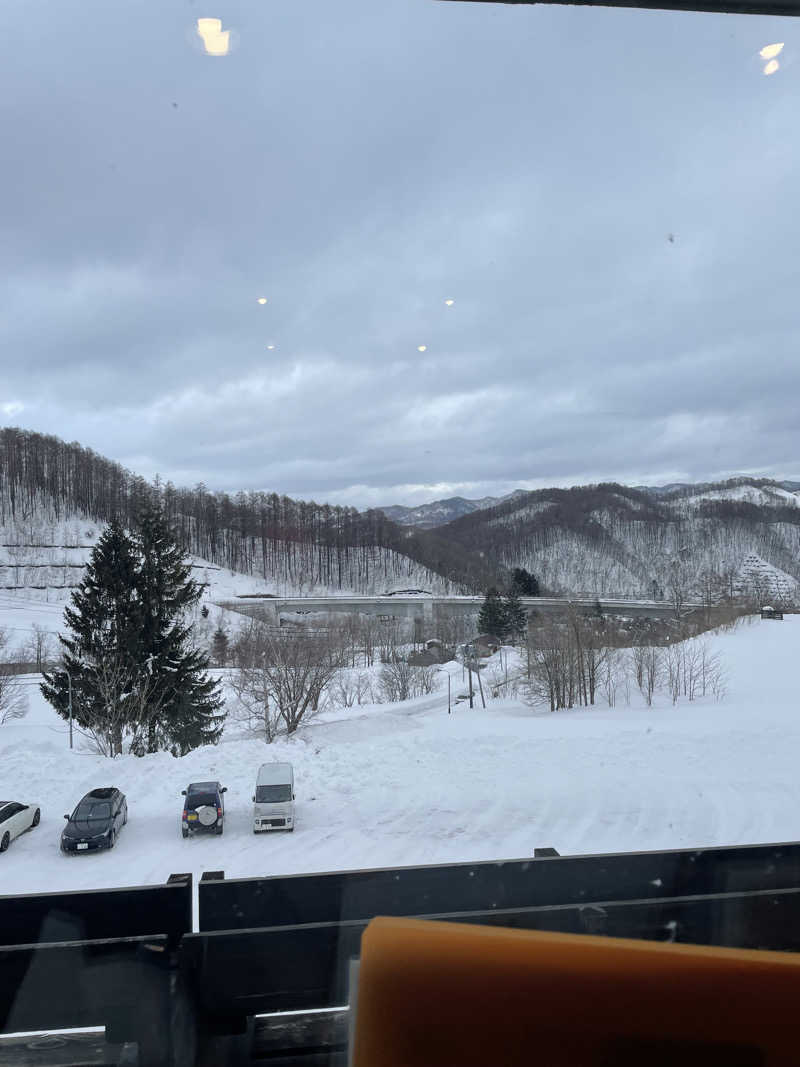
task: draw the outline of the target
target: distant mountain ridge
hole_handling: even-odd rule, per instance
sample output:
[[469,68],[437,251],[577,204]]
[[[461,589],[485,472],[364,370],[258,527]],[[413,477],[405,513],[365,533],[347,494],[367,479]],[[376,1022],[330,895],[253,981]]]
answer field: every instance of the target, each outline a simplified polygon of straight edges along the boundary
[[470,499],[459,496],[437,500],[429,503],[413,507],[400,505],[393,505],[377,509],[394,522],[406,526],[411,526],[426,529],[444,525],[464,515],[496,506],[508,500],[527,495],[527,490],[518,489],[502,497],[486,497],[478,499]]
[[[440,499],[416,506],[392,505],[378,508],[386,517],[402,526],[430,529],[443,526],[466,515],[492,508],[511,500],[527,496],[533,491],[518,489],[504,496],[473,499],[458,496]],[[797,492],[800,488],[800,481],[763,479],[741,476],[722,483],[672,483],[662,486],[650,486],[638,485],[630,488],[657,498],[683,495],[692,496],[733,484],[750,485],[773,485],[790,492]]]
[[800,482],[741,476],[721,482],[636,489],[613,483],[513,492],[502,498],[454,498],[407,510],[418,525],[395,522],[382,511],[328,506],[264,492],[214,493],[201,484],[191,489],[147,481],[76,443],[10,427],[0,429],[0,531],[3,535],[0,582],[7,590],[70,586],[83,561],[72,551],[85,543],[62,528],[65,522],[98,525],[115,518],[129,528],[142,501],[158,500],[184,549],[210,566],[263,581],[265,590],[291,589],[302,594],[343,591],[377,594],[418,587],[439,594],[481,592],[493,585],[506,588],[514,568],[523,567],[536,576],[542,590],[555,594],[668,598],[735,596],[740,588],[764,604],[800,598]]

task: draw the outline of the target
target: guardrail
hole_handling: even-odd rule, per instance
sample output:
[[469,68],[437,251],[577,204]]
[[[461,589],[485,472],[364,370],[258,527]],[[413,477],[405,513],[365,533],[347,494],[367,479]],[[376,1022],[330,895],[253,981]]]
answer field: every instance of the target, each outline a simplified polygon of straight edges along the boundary
[[[175,875],[166,886],[0,898],[0,930],[7,943],[0,945],[0,1033],[79,1029],[60,1045],[59,1059],[36,1059],[40,1046],[23,1037],[0,1037],[0,1062],[6,1065],[104,1063],[164,1067],[249,1064],[263,1055],[276,1064],[345,1064],[351,962],[359,956],[362,934],[378,913],[488,925],[726,946],[800,951],[800,842],[783,844],[643,853],[561,857],[551,849],[538,849],[536,858],[503,862],[399,868],[281,877],[225,880],[223,872],[210,872],[198,883],[199,930],[190,932],[191,879]],[[87,1028],[104,1027],[103,1041]],[[19,943],[38,931],[36,942]],[[80,929],[84,936],[65,940]]]

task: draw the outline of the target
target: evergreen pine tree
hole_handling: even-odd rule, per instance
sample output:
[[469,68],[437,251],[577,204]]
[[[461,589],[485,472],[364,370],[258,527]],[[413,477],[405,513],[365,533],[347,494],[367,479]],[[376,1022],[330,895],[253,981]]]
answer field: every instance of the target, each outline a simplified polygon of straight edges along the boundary
[[103,533],[93,549],[82,580],[64,613],[68,634],[59,636],[63,667],[44,674],[41,692],[62,718],[68,719],[71,687],[73,719],[76,724],[94,735],[102,749],[110,756],[121,751],[122,733],[131,714],[130,693],[136,670],[136,652],[140,619],[135,587],[136,560],[133,543],[120,525],[112,522]]
[[191,629],[183,614],[200,598],[200,588],[191,578],[191,567],[174,538],[159,506],[148,502],[139,512],[135,542],[140,557],[135,587],[140,602],[141,626],[138,653],[140,667],[150,677],[152,695],[148,702],[144,747],[149,753],[165,748],[180,756],[200,745],[216,743],[222,731],[220,684],[207,676],[208,656],[188,646]]
[[508,623],[505,607],[497,589],[492,587],[488,589],[478,617],[478,627],[480,633],[493,635],[502,640],[508,635]]
[[228,661],[229,649],[229,639],[225,630],[219,625],[213,635],[212,640],[212,655],[215,664],[220,667],[225,667]]
[[513,584],[505,596],[504,605],[507,627],[507,635],[513,643],[527,630],[527,615],[521,603],[520,596]]
[[524,568],[514,568],[512,579],[512,585],[516,591],[520,596],[531,596],[535,597],[540,595],[540,589],[538,580]]

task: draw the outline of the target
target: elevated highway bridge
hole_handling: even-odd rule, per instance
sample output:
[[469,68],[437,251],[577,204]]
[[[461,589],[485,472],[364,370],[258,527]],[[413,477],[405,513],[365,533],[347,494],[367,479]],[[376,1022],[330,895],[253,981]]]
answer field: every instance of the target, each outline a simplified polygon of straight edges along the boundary
[[[302,622],[302,616],[310,614],[358,614],[425,622],[430,622],[460,616],[477,616],[484,599],[480,596],[380,595],[371,596],[280,597],[247,595],[215,602],[217,606],[279,626],[281,617],[295,615],[297,622]],[[588,615],[600,613],[606,616],[621,616],[633,618],[676,618],[675,605],[671,602],[639,599],[582,597],[522,597],[521,603],[528,616],[555,615],[571,610]],[[680,613],[684,615],[703,608],[702,603],[685,603]]]

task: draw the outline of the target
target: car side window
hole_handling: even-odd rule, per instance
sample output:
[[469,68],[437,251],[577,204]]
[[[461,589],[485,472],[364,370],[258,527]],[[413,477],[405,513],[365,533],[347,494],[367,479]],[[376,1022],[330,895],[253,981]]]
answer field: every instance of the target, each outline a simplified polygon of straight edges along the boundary
[[5,822],[11,815],[13,813],[10,807],[7,807],[0,812],[0,823]]

